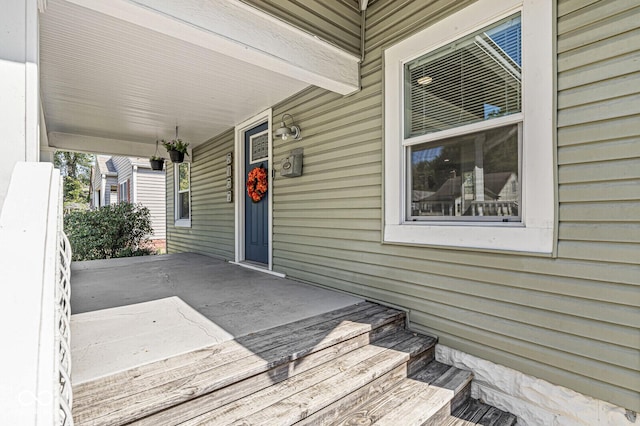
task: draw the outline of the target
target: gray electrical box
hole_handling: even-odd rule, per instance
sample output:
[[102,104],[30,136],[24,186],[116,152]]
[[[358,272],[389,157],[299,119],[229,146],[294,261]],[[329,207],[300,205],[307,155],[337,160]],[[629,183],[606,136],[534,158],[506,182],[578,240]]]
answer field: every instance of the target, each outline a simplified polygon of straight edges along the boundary
[[281,164],[281,168],[280,172],[281,176],[286,177],[297,177],[302,175],[302,170],[303,148],[296,148],[290,152],[288,156],[282,159]]

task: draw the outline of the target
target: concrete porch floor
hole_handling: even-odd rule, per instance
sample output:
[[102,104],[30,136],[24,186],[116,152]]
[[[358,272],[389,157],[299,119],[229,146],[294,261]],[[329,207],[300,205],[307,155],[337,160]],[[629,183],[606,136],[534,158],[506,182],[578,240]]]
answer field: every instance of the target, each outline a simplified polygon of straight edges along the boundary
[[360,302],[359,298],[249,269],[206,256],[193,253],[181,253],[166,255],[115,259],[72,263],[71,290],[71,302],[72,314],[76,314],[140,303],[175,296],[179,297],[191,307],[233,336],[237,337],[334,310]]
[[94,261],[73,263],[71,281],[71,327],[72,381],[74,386],[157,361],[183,354],[250,334],[353,305],[363,300],[351,296],[249,269],[209,257],[191,253]]

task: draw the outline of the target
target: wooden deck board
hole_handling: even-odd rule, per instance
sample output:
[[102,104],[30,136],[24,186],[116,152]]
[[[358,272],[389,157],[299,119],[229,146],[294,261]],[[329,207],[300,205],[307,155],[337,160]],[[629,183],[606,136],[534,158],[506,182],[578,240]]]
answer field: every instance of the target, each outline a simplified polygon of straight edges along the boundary
[[471,399],[449,416],[443,426],[471,426],[475,425],[492,426],[513,426],[518,418],[511,414],[485,404],[475,399]]
[[383,341],[378,341],[402,329],[403,321],[397,321],[379,328],[370,334],[363,334],[307,356],[300,362],[280,366],[275,369],[234,384],[171,408],[142,419],[132,424],[139,426],[155,426],[159,424],[167,424],[185,422],[205,413],[209,413],[224,405],[229,404],[255,392],[263,390],[271,386],[334,360],[338,361],[346,354],[375,342],[381,345],[387,344]]
[[370,399],[375,398],[387,392],[407,377],[407,368],[406,364],[402,364],[390,372],[378,378],[356,391],[309,416],[296,423],[296,426],[304,426],[329,425],[337,419],[341,417],[345,412],[349,412],[361,405],[366,401]]
[[363,347],[339,357],[329,363],[323,364],[280,383],[255,393],[241,400],[209,412],[184,424],[184,426],[192,426],[210,422],[218,424],[230,424],[242,418],[264,409],[283,400],[344,372],[371,358],[378,356],[389,348],[397,345],[413,336],[405,332],[399,332],[380,341],[376,344]]
[[345,426],[353,424],[364,424],[397,425],[400,418],[403,425],[421,425],[448,402],[456,391],[461,388],[462,383],[468,383],[470,378],[468,373],[440,363],[433,361],[418,373],[403,381],[397,386],[385,393],[366,402],[351,413],[344,415],[332,424],[336,426]]
[[238,423],[246,425],[291,425],[320,410],[332,404],[335,400],[348,396],[351,392],[364,386],[407,362],[411,356],[425,349],[426,342],[424,337],[412,337],[375,356],[361,362],[357,365],[326,380],[282,400],[248,416],[238,420]]
[[471,377],[470,373],[453,367],[430,384],[414,379],[405,380],[407,389],[399,406],[392,411],[389,411],[374,424],[381,426],[394,426],[398,424],[398,420],[402,419],[403,426],[422,425],[431,420],[442,410],[463,387],[470,383]]
[[279,330],[276,339],[269,332],[252,338],[254,347],[233,349],[227,342],[217,346],[225,346],[222,350],[214,347],[211,355],[166,371],[162,362],[157,365],[163,371],[149,370],[144,374],[133,374],[123,380],[102,380],[102,392],[86,395],[80,392],[78,405],[74,405],[74,418],[78,424],[90,420],[92,424],[122,424],[133,419],[142,417],[261,373],[289,361],[298,359],[312,352],[324,349],[344,340],[360,335],[382,325],[397,321],[402,313],[371,304],[367,309],[312,324],[295,332]]

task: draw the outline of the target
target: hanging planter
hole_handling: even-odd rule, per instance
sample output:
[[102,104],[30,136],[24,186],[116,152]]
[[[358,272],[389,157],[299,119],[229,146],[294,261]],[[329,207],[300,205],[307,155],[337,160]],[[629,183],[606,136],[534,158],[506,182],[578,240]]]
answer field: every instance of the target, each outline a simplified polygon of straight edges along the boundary
[[158,156],[158,140],[156,140],[156,147],[154,155],[149,158],[151,159],[149,159],[152,170],[163,170],[164,164],[164,158]]
[[185,153],[188,157],[187,150],[189,143],[185,142],[178,138],[178,126],[176,126],[176,138],[168,141],[164,140],[164,139],[160,141],[169,154],[170,158],[173,163],[182,163],[184,160]]
[[149,159],[152,170],[157,170],[155,171],[163,170],[164,164],[164,158],[154,156]]
[[187,148],[189,144],[184,142],[180,139],[174,139],[169,141],[163,140],[161,141],[163,145],[169,154],[170,158],[173,163],[183,163],[185,154],[187,155]]
[[172,162],[175,163],[182,163],[184,160],[185,153],[175,150],[168,150],[169,156]]
[[262,165],[253,169],[248,174],[246,186],[248,195],[255,204],[262,200],[268,189],[268,179],[267,172]]

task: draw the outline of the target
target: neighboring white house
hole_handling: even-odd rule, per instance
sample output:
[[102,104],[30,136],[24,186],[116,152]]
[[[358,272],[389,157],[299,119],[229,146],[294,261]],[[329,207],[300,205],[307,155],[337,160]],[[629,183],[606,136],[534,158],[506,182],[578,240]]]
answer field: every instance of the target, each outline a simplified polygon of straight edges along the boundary
[[90,193],[92,194],[90,203],[92,208],[123,202],[140,203],[150,210],[152,226],[154,230],[153,234],[150,238],[157,241],[156,245],[161,241],[166,240],[165,170],[156,171],[151,169],[148,159],[137,157],[111,156],[97,155],[95,163],[91,171]]
[[91,196],[90,203],[91,208],[95,208],[118,203],[118,197],[117,191],[118,185],[118,174],[111,158],[112,157],[97,155],[95,164],[92,166],[90,180],[90,192]]

